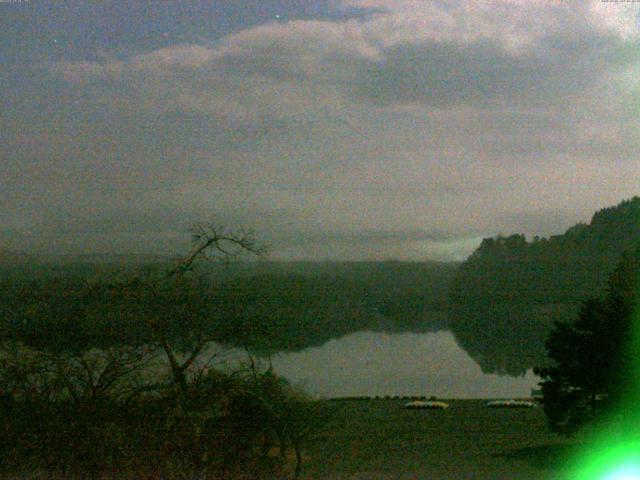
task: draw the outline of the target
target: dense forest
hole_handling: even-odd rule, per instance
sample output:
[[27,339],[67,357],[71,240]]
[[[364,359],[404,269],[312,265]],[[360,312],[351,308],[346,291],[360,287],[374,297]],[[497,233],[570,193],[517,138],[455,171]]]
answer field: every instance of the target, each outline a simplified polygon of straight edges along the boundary
[[637,408],[639,395],[637,374],[639,338],[636,319],[640,274],[640,247],[624,253],[609,277],[605,296],[589,299],[582,303],[578,317],[572,321],[555,323],[546,343],[549,358],[553,360],[548,366],[534,370],[543,379],[541,386],[544,408],[551,429],[558,433],[570,436],[582,430],[588,425],[600,421],[609,422],[607,430],[615,428],[617,432],[628,432],[635,436],[638,415]]
[[546,356],[544,344],[554,320],[567,320],[576,316],[581,302],[590,297],[604,295],[607,279],[623,252],[635,248],[640,241],[640,198],[635,197],[612,207],[603,209],[594,214],[590,223],[574,225],[562,235],[528,241],[521,235],[485,239],[480,246],[461,266],[450,289],[450,326],[462,347],[480,364],[484,371],[518,375],[530,368],[544,363]]

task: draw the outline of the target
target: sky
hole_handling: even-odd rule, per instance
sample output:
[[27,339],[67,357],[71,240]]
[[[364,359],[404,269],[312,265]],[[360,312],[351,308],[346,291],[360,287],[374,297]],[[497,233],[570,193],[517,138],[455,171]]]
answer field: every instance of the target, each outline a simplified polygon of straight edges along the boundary
[[188,228],[197,223],[250,228],[270,247],[270,259],[357,260],[462,260],[486,237],[514,233],[544,236],[562,233],[574,223],[587,222],[595,211],[640,193],[640,3],[591,0],[325,0],[161,1],[0,0],[0,246],[29,253],[182,253],[189,248]]

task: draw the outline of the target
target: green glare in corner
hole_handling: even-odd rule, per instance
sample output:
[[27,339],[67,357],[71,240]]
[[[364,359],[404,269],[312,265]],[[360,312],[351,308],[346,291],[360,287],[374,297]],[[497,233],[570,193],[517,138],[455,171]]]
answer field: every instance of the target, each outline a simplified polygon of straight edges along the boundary
[[592,446],[586,449],[575,460],[567,480],[640,480],[640,317],[638,309],[633,316],[633,334],[627,346],[629,354],[628,358],[633,360],[632,374],[625,389],[624,400],[617,410],[599,424],[597,431],[596,440]]
[[569,478],[577,480],[640,480],[640,442],[636,441],[622,441],[618,438],[614,437],[609,445],[604,441],[599,448],[594,449],[586,454],[580,460],[576,466],[575,471]]
[[628,466],[624,466],[617,469],[604,477],[604,480],[627,480],[640,479],[640,468],[635,464],[633,464]]

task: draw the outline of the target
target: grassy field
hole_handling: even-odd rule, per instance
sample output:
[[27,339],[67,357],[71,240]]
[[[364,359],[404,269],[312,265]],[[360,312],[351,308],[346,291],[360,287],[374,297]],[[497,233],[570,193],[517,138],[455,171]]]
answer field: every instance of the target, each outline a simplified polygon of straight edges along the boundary
[[542,408],[526,409],[485,409],[485,401],[471,400],[452,400],[448,410],[404,410],[402,400],[384,400],[350,401],[331,401],[333,412],[329,428],[308,447],[304,479],[345,479],[356,480],[427,479],[431,480],[452,479],[496,480],[505,479],[555,479],[564,478],[562,474],[564,459],[571,455],[576,446],[548,430]]

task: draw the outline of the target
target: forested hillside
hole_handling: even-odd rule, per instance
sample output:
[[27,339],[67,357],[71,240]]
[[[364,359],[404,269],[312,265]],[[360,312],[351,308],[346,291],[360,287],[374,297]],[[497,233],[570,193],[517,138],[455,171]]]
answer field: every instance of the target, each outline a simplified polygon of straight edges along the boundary
[[[128,289],[127,282],[144,272],[132,267],[119,272],[105,265],[73,264],[62,266],[29,266],[6,268],[0,272],[0,312],[6,326],[28,344],[40,347],[52,342],[71,345],[75,348],[104,347],[113,342],[145,343],[145,326],[136,318],[144,311],[153,311],[169,323],[176,336],[182,336],[183,310],[196,306],[215,338],[262,353],[304,349],[359,330],[406,331],[435,331],[446,328],[447,290],[458,264],[387,262],[306,263],[263,263],[203,266],[184,287],[184,292],[162,291],[134,300],[122,293]],[[155,264],[146,268],[161,272],[166,265]]]
[[[529,241],[522,235],[486,239],[463,264],[426,262],[250,262],[227,265],[203,264],[193,274],[192,292],[183,292],[181,302],[202,302],[201,313],[216,332],[216,338],[262,353],[303,349],[361,330],[430,332],[450,328],[463,348],[488,372],[518,375],[546,360],[544,342],[555,320],[572,318],[584,299],[605,293],[607,278],[623,251],[631,249],[640,242],[640,197],[597,212],[589,224],[578,224],[561,235]],[[168,259],[163,262],[124,265],[77,261],[64,264],[39,264],[32,261],[6,262],[0,265],[0,306],[4,324],[34,345],[55,341],[83,346],[108,343],[113,331],[126,332],[133,344],[145,340],[135,313],[142,308],[153,309],[175,326],[176,335],[180,336],[180,302],[162,295],[145,299],[150,305],[123,305],[131,299],[121,298],[113,285],[122,286],[123,279],[148,274],[161,275],[169,266]]]
[[545,361],[544,341],[554,320],[570,318],[576,314],[580,302],[591,296],[604,294],[608,277],[623,251],[634,248],[640,241],[640,197],[635,197],[616,206],[604,209],[594,214],[589,224],[578,224],[561,235],[527,241],[523,235],[485,239],[480,246],[461,266],[450,289],[450,325],[458,341],[485,371],[518,374]]

